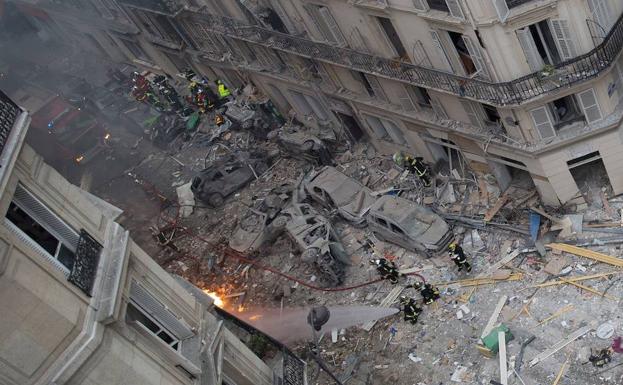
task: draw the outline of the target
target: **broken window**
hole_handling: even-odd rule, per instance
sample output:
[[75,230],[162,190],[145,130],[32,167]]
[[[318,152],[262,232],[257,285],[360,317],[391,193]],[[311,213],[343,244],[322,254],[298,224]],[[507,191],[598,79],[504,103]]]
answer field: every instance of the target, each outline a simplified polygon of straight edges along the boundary
[[404,231],[400,228],[392,223],[390,223],[390,227],[392,232],[397,233],[395,234],[405,235]]
[[305,116],[314,115],[318,121],[326,121],[329,117],[324,108],[321,104],[315,97],[291,90],[290,92],[294,99],[296,104],[299,109]]
[[414,7],[418,10],[422,11],[426,11],[430,9],[447,12],[452,16],[460,19],[464,19],[464,15],[461,7],[458,0],[413,0]]
[[306,8],[314,23],[319,31],[328,42],[342,46],[346,45],[346,40],[343,35],[329,8],[323,6],[308,4]]
[[387,99],[386,95],[378,79],[373,75],[369,75],[359,71],[352,71],[353,75],[355,79],[359,80],[364,87],[367,93],[371,97],[375,97],[382,100],[386,101]]
[[403,60],[410,61],[406,50],[399,36],[390,19],[383,17],[376,17],[377,20],[380,26],[388,40],[391,44],[398,57]]
[[129,323],[139,323],[147,330],[160,339],[175,350],[178,350],[180,346],[179,341],[174,337],[171,334],[148,315],[132,303],[129,303],[127,308],[126,319]]
[[18,184],[12,201],[6,214],[6,218],[13,228],[18,231],[36,244],[36,248],[43,251],[51,262],[65,272],[71,271],[75,260],[75,252],[79,237],[78,233],[72,229],[59,218],[34,196]]
[[393,121],[386,119],[379,118],[374,116],[367,115],[366,120],[374,133],[379,139],[388,140],[401,145],[407,144],[400,128]]
[[385,227],[389,227],[387,221],[381,218],[375,217],[377,218],[375,218],[377,222],[381,225]]
[[531,25],[522,29],[516,31],[521,46],[527,61],[532,71],[540,71],[545,64],[551,65],[555,65],[572,58],[576,55],[575,45],[572,38],[568,21],[560,19],[547,19]]

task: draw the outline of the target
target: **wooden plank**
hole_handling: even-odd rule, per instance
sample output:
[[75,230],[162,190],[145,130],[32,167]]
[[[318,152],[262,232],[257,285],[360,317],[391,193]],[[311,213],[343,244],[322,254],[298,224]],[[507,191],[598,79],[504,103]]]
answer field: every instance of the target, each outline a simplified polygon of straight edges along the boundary
[[[379,306],[384,307],[389,307],[398,297],[405,288],[402,286],[395,286],[385,298],[381,302]],[[370,321],[366,323],[361,328],[369,332],[371,330],[377,321],[376,320]]]
[[461,287],[467,287],[484,285],[493,284],[510,281],[515,281],[520,280],[524,277],[522,273],[514,273],[506,278],[501,279],[497,279],[493,277],[487,277],[468,279],[451,281],[447,282],[439,282],[433,283],[433,286],[444,286],[457,285]]
[[619,267],[623,267],[623,259],[616,258],[605,254],[582,248],[566,244],[558,243],[552,243],[545,246],[547,247],[559,250],[579,256],[580,256]]
[[567,357],[567,359],[563,364],[560,370],[559,371],[557,376],[555,380],[552,385],[558,385],[566,368],[567,364],[568,365],[569,360]]
[[550,348],[544,351],[536,356],[530,361],[529,366],[532,367],[536,365],[557,352],[569,344],[587,333],[591,330],[591,326],[584,326],[571,334],[567,337],[561,340],[555,344]]
[[505,294],[499,300],[492,314],[481,335],[481,340],[489,334],[493,329],[501,311],[505,304],[508,298]]
[[[571,278],[568,278],[567,281],[573,282],[577,282],[594,279],[600,278],[623,273],[623,271],[613,271],[605,273],[584,276]],[[567,282],[557,280],[544,283],[531,286],[533,288],[540,288],[559,285],[567,283]]]
[[555,313],[539,322],[539,324],[532,328],[535,328],[544,324],[554,319],[567,312],[572,310],[574,308],[573,305],[568,305],[555,312]]
[[506,203],[508,203],[509,199],[510,199],[508,194],[504,193],[497,201],[492,208],[489,209],[485,214],[484,218],[484,222],[489,222]]
[[558,278],[563,282],[569,284],[570,284],[584,290],[611,300],[617,301],[620,299],[605,294],[605,293],[600,292],[590,287],[576,283],[577,282],[572,282],[568,280],[563,278]]
[[[507,264],[520,254],[520,250],[515,250],[509,254],[505,257],[500,260],[489,267],[488,272],[493,272],[499,269]],[[479,278],[481,277],[480,275]]]
[[500,383],[503,385],[508,385],[508,375],[507,360],[506,347],[505,332],[499,330],[498,335],[499,356],[500,372]]
[[486,181],[481,177],[478,178],[478,183],[480,199],[482,205],[487,206],[488,206],[488,193]]

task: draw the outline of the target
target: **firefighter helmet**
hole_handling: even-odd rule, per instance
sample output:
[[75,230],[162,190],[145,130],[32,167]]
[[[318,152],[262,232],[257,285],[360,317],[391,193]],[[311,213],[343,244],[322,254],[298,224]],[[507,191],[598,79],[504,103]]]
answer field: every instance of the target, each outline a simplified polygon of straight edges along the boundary
[[219,126],[224,124],[225,122],[225,120],[223,116],[219,114],[217,114],[215,118],[215,124]]
[[450,243],[448,247],[450,251],[455,251],[457,246],[458,245],[454,242]]
[[400,165],[404,162],[404,156],[402,152],[401,151],[397,151],[393,156],[393,160],[395,164]]

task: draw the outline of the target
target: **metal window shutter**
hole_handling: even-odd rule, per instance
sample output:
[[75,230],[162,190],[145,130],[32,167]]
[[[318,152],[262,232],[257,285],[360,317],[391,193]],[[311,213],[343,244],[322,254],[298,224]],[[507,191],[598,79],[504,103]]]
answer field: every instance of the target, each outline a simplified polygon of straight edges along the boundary
[[610,30],[613,24],[613,19],[611,10],[607,0],[588,0],[589,8],[593,17],[594,21],[598,23],[605,31],[601,31],[605,36]]
[[423,11],[427,11],[430,9],[426,0],[413,0],[413,4],[416,10]]
[[59,239],[62,243],[72,251],[75,252],[79,237],[78,233],[71,228],[65,223],[55,214],[33,195],[20,185],[18,185],[13,198],[13,202],[23,210],[53,235]]
[[553,126],[551,117],[549,112],[547,106],[543,106],[532,110],[530,112],[532,116],[535,127],[539,133],[542,139],[553,137],[556,135]]
[[576,56],[575,45],[571,37],[571,33],[569,28],[569,24],[567,20],[559,19],[549,19],[549,24],[553,35],[559,50],[559,52],[563,60],[567,60],[572,58]]
[[337,23],[333,17],[329,9],[323,6],[318,9],[319,13],[333,36],[333,40],[340,45],[346,45],[346,41]]
[[433,110],[439,119],[448,120],[448,116],[445,110],[440,102],[435,98],[431,96],[430,99],[431,105],[433,109]]
[[539,55],[533,38],[528,27],[516,31],[516,32],[520,45],[523,51],[531,70],[535,72],[541,70],[544,64],[542,59]]
[[381,118],[381,122],[385,128],[394,143],[402,145],[404,145],[406,141],[405,140],[404,136],[401,129],[393,122],[388,120],[382,119]]
[[270,0],[270,4],[271,4],[273,9],[277,14],[286,27],[288,31],[292,34],[297,34],[298,30],[293,23],[292,23],[284,9],[279,0]]
[[478,113],[476,109],[475,103],[469,101],[463,100],[459,100],[467,114],[471,124],[476,127],[481,128],[482,128],[482,123]]
[[459,0],[445,0],[449,10],[450,15],[456,18],[463,20],[465,19]]
[[376,136],[380,139],[384,139],[388,137],[389,135],[385,128],[379,119],[375,117],[371,116],[367,116],[365,120],[369,123],[368,124]]
[[509,15],[510,11],[506,2],[508,0],[492,0],[492,2],[495,8],[498,15],[499,19],[501,22],[505,22]]
[[578,94],[579,99],[581,104],[584,111],[585,116],[588,123],[592,123],[598,121],[602,119],[602,115],[599,107],[595,93],[593,88],[591,88]]
[[462,35],[463,40],[465,43],[471,58],[476,68],[479,72],[478,76],[484,78],[488,80],[489,78],[489,73],[486,66],[480,47],[471,40],[468,36]]
[[402,107],[405,111],[416,111],[416,108],[414,103],[407,89],[408,85],[400,85],[398,89],[398,98]]
[[364,73],[363,74],[369,83],[376,97],[384,101],[388,100],[386,95],[380,83],[377,78],[373,75],[369,75]]
[[333,38],[332,34],[322,19],[322,17],[319,12],[319,7],[315,5],[307,4],[304,6],[317,29],[322,35],[325,41],[336,43]]
[[181,340],[194,336],[194,334],[186,324],[172,313],[160,302],[154,297],[137,282],[133,280],[131,284],[130,293],[130,297],[132,301],[153,318],[158,321],[161,325],[176,337]]
[[450,61],[441,43],[441,41],[438,32],[434,30],[431,30],[430,33],[434,44],[441,58],[443,63],[445,64],[448,71],[452,71],[452,67],[450,63]]
[[360,30],[356,27],[354,27],[352,31],[352,33],[350,37],[353,48],[367,53],[371,52],[371,51],[366,43],[366,39],[364,39],[362,35]]
[[416,40],[413,47],[413,53],[416,66],[422,66],[432,68],[432,64],[428,55],[425,49],[421,40]]

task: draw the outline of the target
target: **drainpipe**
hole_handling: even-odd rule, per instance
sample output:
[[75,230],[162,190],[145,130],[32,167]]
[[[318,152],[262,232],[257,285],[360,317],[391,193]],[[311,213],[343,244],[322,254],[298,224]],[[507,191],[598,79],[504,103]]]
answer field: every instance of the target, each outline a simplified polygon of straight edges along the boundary
[[97,272],[97,276],[92,297],[86,312],[83,324],[83,329],[74,341],[40,379],[37,384],[45,384],[60,385],[64,384],[73,377],[80,368],[91,356],[101,344],[106,326],[104,320],[112,320],[113,313],[120,295],[120,289],[124,268],[127,262],[127,257],[129,233],[118,224],[111,220],[107,226],[104,246]]

